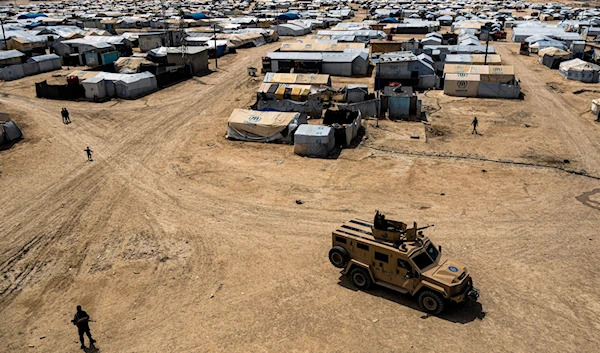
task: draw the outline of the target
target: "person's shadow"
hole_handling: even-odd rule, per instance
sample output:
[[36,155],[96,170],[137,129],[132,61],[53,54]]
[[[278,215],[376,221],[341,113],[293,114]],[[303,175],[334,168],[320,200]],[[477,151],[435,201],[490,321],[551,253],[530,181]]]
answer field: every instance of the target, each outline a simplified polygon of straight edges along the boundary
[[100,351],[94,344],[90,344],[90,346],[85,348],[83,348],[83,351],[87,353],[99,353]]

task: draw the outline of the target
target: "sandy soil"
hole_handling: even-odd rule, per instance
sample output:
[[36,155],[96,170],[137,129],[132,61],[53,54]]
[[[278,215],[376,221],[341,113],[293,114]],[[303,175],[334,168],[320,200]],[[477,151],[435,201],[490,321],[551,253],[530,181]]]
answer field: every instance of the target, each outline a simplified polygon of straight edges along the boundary
[[[171,87],[136,101],[113,100],[102,104],[35,99],[34,82],[51,77],[51,73],[0,84],[0,107],[21,125],[26,138],[0,154],[1,219],[0,232],[0,352],[78,352],[77,331],[69,322],[78,303],[93,317],[92,333],[98,341],[96,352],[188,352],[211,351],[264,352],[393,352],[595,352],[600,344],[600,281],[599,260],[600,180],[555,169],[584,170],[591,176],[600,176],[600,126],[589,111],[590,100],[600,95],[600,86],[570,82],[538,63],[536,57],[518,56],[518,43],[494,43],[505,63],[514,65],[523,84],[524,100],[469,99],[444,96],[439,90],[422,95],[429,119],[427,143],[396,136],[407,128],[400,123],[366,121],[367,137],[356,149],[344,150],[338,159],[326,160],[295,157],[291,146],[232,142],[223,138],[231,110],[251,104],[260,81],[247,76],[246,67],[260,65],[260,56],[281,44],[276,43],[221,58],[216,72]],[[428,233],[450,256],[467,263],[482,294],[478,304],[455,305],[439,318],[422,314],[414,299],[380,288],[364,292],[355,290],[327,260],[331,232],[339,223],[354,217],[371,218],[377,208],[403,221],[436,224]],[[73,124],[62,125],[59,111],[64,106],[70,110]],[[469,133],[472,116],[479,117],[481,136]],[[94,150],[94,162],[86,162],[84,147]],[[367,82],[366,78],[346,80],[336,78],[334,82]],[[501,163],[479,159],[526,163]]]

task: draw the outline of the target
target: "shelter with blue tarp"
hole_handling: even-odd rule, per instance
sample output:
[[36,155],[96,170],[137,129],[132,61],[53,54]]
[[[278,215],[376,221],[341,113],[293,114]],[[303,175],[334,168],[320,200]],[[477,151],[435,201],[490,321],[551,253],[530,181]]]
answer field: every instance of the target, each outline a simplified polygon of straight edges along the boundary
[[36,22],[30,24],[27,24],[25,27],[28,29],[32,29],[36,27],[44,25],[44,23],[40,21]]
[[380,23],[401,23],[395,18],[391,17],[387,17],[380,21]]
[[17,19],[32,19],[40,17],[48,17],[47,15],[42,13],[37,13],[39,14],[23,14],[19,15]]
[[278,16],[277,19],[283,21],[287,21],[299,19],[299,18],[298,14],[291,12],[286,12],[288,13],[284,13]]
[[208,18],[205,14],[201,13],[195,13],[191,14],[188,14],[184,16],[184,19],[190,19],[195,20],[206,19]]

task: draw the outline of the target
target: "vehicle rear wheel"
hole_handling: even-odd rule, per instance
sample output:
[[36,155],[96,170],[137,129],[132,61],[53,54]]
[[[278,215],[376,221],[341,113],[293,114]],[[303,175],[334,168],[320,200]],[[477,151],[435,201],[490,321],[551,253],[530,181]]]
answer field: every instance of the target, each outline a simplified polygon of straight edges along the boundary
[[366,270],[362,268],[358,267],[356,268],[355,268],[350,272],[350,276],[353,283],[357,288],[365,290],[366,289],[370,288],[372,284],[372,281],[370,275],[367,270]]
[[343,247],[339,246],[335,246],[333,247],[332,247],[329,253],[329,257],[330,261],[334,266],[338,268],[345,268],[349,260],[349,255],[348,253]]
[[432,291],[426,290],[421,293],[418,298],[420,307],[422,308],[422,310],[430,314],[438,314],[442,312],[445,306],[445,302],[443,297],[439,294]]

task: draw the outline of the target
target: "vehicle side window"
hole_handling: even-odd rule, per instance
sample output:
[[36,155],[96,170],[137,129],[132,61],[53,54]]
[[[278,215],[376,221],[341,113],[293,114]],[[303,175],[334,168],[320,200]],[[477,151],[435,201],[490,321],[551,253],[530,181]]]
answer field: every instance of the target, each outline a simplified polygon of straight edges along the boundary
[[399,267],[406,269],[408,272],[412,272],[412,267],[407,261],[400,259],[398,259],[398,267]]
[[347,242],[345,238],[339,237],[336,236],[336,242],[340,242],[341,243],[346,244]]
[[357,242],[357,248],[360,249],[368,251],[369,250],[369,246],[361,243]]
[[388,263],[389,256],[388,255],[377,252],[374,253],[375,260],[383,262]]

